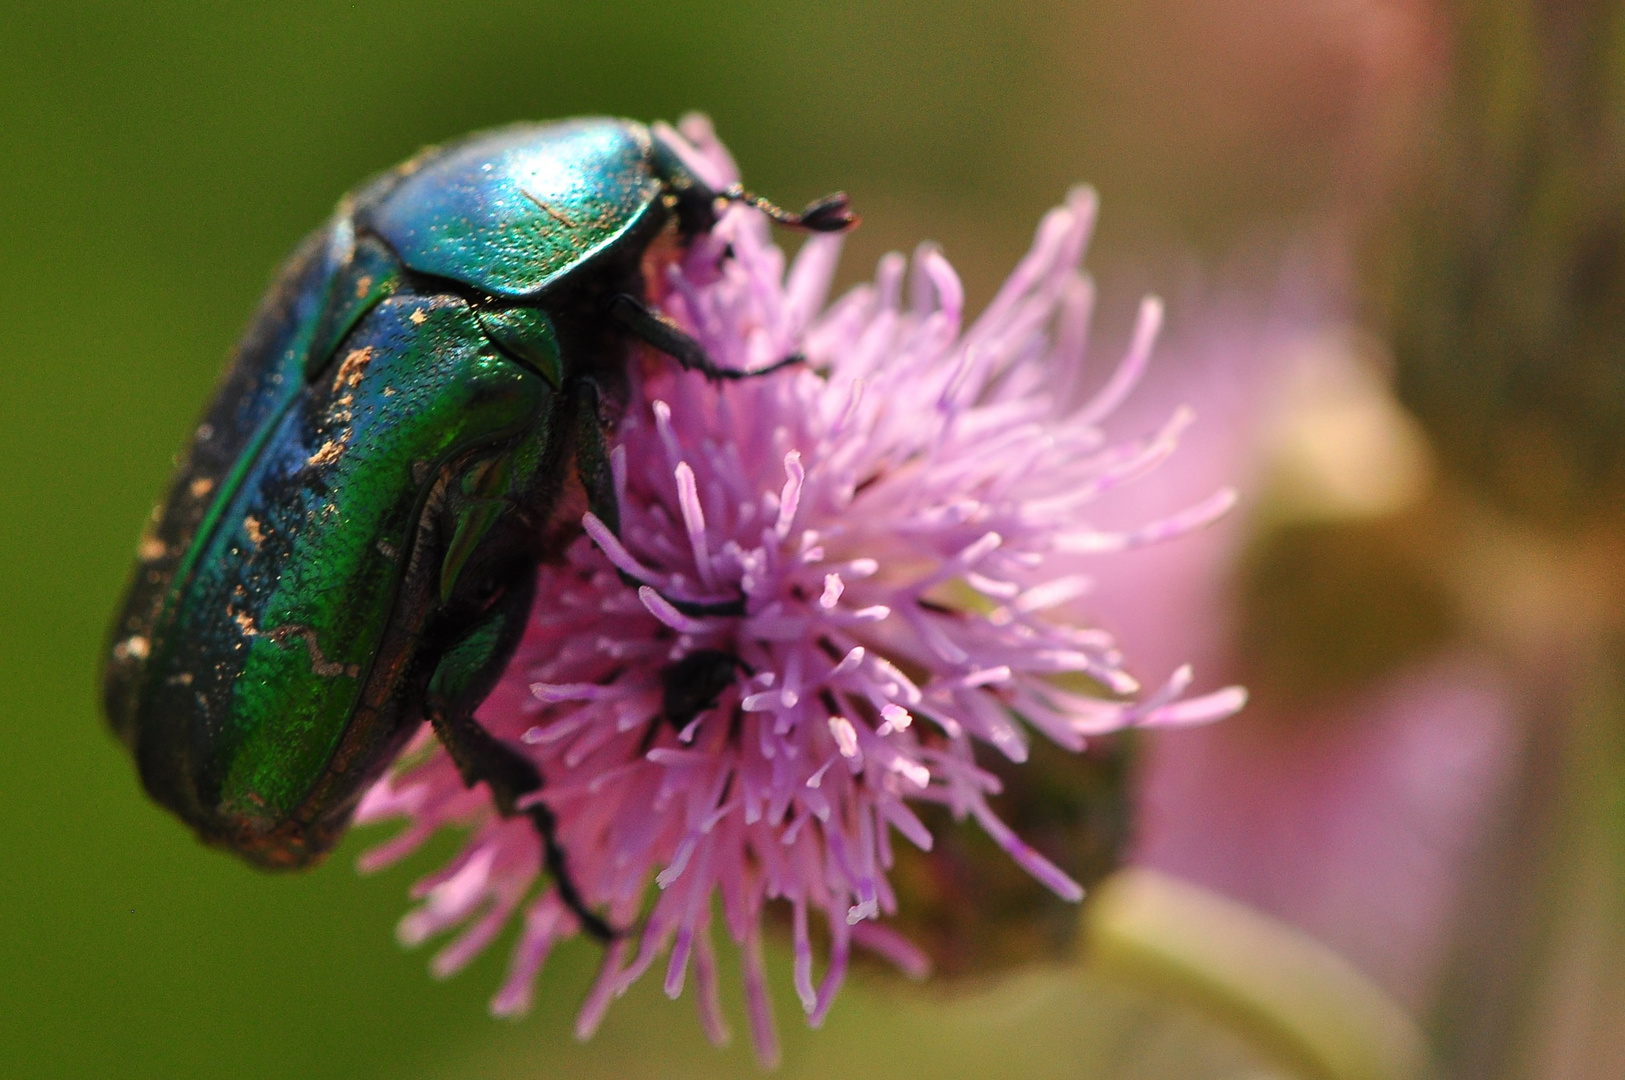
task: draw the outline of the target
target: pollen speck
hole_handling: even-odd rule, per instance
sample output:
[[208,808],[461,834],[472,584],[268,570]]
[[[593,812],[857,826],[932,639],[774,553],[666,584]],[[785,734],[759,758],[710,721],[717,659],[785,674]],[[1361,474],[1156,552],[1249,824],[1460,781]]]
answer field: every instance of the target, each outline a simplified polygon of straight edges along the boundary
[[348,352],[335,376],[332,388],[335,394],[346,387],[353,388],[360,383],[366,367],[374,357],[371,345]]
[[208,495],[214,489],[214,479],[207,477],[198,477],[191,482],[188,489],[191,496],[200,499]]
[[150,654],[150,643],[147,638],[137,635],[120,642],[114,646],[113,652],[114,658],[120,661],[131,658],[139,660],[146,660]]
[[330,439],[306,460],[309,466],[326,466],[334,463],[341,457],[343,450],[343,441]]
[[423,309],[420,307],[415,309],[409,317],[410,321],[416,326],[420,326],[427,321],[427,317]]

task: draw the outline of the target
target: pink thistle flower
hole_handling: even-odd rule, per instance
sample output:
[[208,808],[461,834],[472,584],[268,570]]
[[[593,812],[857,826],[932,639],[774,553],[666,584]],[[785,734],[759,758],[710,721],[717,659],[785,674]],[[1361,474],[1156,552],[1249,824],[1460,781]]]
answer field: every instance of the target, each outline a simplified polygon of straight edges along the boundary
[[[841,240],[811,236],[788,271],[760,213],[735,206],[669,270],[654,299],[722,364],[750,371],[800,350],[809,364],[719,387],[651,355],[637,374],[611,459],[620,502],[620,539],[592,514],[560,563],[542,568],[538,604],[518,655],[479,717],[495,735],[522,743],[542,773],[578,889],[617,926],[638,929],[611,945],[576,1025],[582,1038],[596,1029],[610,1001],[665,955],[664,989],[676,998],[692,967],[703,1028],[717,1042],[727,1037],[717,1004],[712,902],[742,953],[751,1037],[764,1063],[778,1056],[760,952],[767,901],[788,905],[795,987],[812,1026],[825,1018],[856,943],[922,976],[925,956],[879,920],[897,910],[888,879],[894,833],[925,850],[933,838],[909,806],[933,802],[974,821],[1036,879],[1066,899],[1081,899],[1082,887],[1010,831],[988,807],[999,783],[976,763],[977,742],[1023,761],[1030,727],[1069,750],[1118,728],[1196,724],[1232,713],[1244,700],[1237,688],[1185,700],[1189,668],[1142,697],[1108,635],[1068,616],[1088,587],[1085,564],[1107,553],[1176,536],[1211,521],[1234,501],[1227,489],[1185,511],[1125,532],[1091,525],[1094,501],[1151,470],[1171,453],[1188,412],[1136,443],[1108,443],[1098,426],[1128,394],[1149,359],[1161,306],[1146,300],[1125,360],[1091,397],[1079,393],[1092,288],[1078,269],[1095,213],[1094,193],[1081,188],[1042,222],[1033,248],[979,319],[962,328],[962,286],[933,247],[882,259],[875,281],[824,307]],[[406,943],[468,923],[432,965],[443,976],[464,966],[523,908],[524,927],[493,1012],[521,1013],[550,948],[579,928],[551,887],[534,894],[542,857],[529,821],[496,817],[482,788],[470,792],[426,732],[415,763],[382,780],[364,799],[357,821],[407,817],[408,829],[362,859],[367,870],[403,857],[445,823],[473,828],[462,854],[413,890],[422,903],[399,927]],[[733,163],[702,118],[683,122],[692,167],[720,190],[737,179]],[[722,603],[745,597],[741,616],[687,616],[670,602]],[[815,913],[827,923],[829,947],[817,980],[809,924]]]

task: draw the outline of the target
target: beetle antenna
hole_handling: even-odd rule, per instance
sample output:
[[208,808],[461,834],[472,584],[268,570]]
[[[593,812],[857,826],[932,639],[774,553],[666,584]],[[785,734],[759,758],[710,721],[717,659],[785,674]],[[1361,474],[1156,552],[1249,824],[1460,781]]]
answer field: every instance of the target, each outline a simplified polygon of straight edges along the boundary
[[836,192],[810,203],[799,213],[792,213],[784,210],[765,198],[746,191],[741,185],[736,184],[721,192],[719,197],[730,202],[742,203],[756,208],[781,225],[816,232],[843,232],[857,225],[860,219],[850,209],[848,197],[845,192]]

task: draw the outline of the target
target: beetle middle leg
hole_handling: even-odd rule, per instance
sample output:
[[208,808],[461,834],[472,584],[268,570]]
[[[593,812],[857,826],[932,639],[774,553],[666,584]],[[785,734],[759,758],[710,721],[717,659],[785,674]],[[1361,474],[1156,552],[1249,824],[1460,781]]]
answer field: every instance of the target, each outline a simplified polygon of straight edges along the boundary
[[490,734],[473,716],[473,710],[494,685],[523,630],[535,593],[534,577],[525,578],[527,584],[513,587],[501,596],[481,620],[442,654],[428,685],[424,712],[468,787],[485,781],[497,810],[503,817],[528,816],[542,841],[545,865],[563,902],[588,933],[604,943],[618,936],[606,921],[587,906],[569,870],[567,856],[557,837],[557,820],[551,809],[539,801],[521,809],[520,800],[542,788],[543,778],[534,763],[519,750]]
[[674,323],[631,294],[617,294],[610,302],[608,312],[611,318],[629,334],[671,357],[686,370],[698,372],[713,381],[734,380],[763,376],[806,361],[801,353],[793,353],[766,367],[748,371],[720,367],[706,352],[703,346]]

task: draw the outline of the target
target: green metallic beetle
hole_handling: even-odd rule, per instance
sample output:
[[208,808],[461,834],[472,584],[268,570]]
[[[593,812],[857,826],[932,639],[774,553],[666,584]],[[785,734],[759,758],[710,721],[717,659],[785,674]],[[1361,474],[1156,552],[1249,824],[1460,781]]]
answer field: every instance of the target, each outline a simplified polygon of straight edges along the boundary
[[852,224],[841,194],[790,215],[737,188],[715,193],[645,126],[624,120],[586,119],[503,128],[425,152],[345,197],[331,221],[295,250],[262,303],[141,542],[137,567],[109,646],[104,702],[112,727],[134,755],[146,790],[211,842],[268,868],[307,866],[338,842],[364,789],[381,775],[422,720],[428,719],[469,785],[485,781],[502,815],[529,814],[562,898],[592,934],[613,935],[574,888],[547,806],[518,804],[543,781],[530,761],[472,719],[515,649],[534,599],[536,566],[563,551],[587,507],[613,528],[618,519],[604,441],[624,392],[632,340],[641,340],[713,378],[735,377],[645,303],[645,257],[663,234],[684,245],[713,227],[719,200],[750,201],[786,224],[832,232]]

